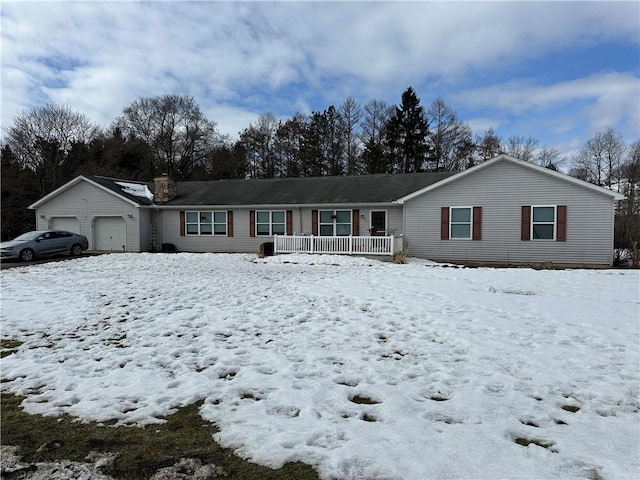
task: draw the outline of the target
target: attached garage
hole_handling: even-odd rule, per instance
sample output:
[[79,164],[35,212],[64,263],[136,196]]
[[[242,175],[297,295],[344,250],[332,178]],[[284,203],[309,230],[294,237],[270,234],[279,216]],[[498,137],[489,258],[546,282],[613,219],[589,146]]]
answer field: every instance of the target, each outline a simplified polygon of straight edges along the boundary
[[51,230],[62,230],[79,234],[80,232],[80,224],[79,220],[75,217],[52,217],[49,224]]
[[101,251],[126,251],[126,221],[121,217],[97,217],[94,221],[94,249]]

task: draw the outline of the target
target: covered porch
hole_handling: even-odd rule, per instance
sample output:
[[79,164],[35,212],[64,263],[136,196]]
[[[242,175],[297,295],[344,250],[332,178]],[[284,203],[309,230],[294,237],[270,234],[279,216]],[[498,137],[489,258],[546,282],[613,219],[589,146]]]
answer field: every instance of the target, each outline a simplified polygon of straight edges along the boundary
[[391,256],[402,247],[402,241],[392,236],[323,236],[304,235],[300,236],[290,235],[286,236],[278,235],[274,235],[274,253],[299,253],[322,254],[344,254],[367,255],[382,255]]

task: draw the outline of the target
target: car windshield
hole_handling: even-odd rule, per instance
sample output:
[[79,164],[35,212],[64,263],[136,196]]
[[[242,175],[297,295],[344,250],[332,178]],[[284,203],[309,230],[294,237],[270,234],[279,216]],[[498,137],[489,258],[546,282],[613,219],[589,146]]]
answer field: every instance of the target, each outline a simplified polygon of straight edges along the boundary
[[34,240],[43,234],[41,233],[43,232],[36,231],[32,231],[23,234],[15,238],[14,240],[19,241],[23,241]]

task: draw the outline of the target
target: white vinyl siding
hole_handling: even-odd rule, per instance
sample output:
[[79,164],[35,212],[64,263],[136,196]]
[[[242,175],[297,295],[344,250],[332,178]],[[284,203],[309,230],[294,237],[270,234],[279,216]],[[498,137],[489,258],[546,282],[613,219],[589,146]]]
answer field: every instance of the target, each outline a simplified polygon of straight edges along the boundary
[[[233,208],[234,237],[212,236],[206,235],[202,236],[190,235],[180,236],[180,210],[185,210],[184,208],[176,207],[159,210],[161,220],[162,242],[175,245],[178,251],[189,252],[250,253],[256,253],[261,243],[271,240],[263,236],[250,236],[250,217],[252,208]],[[278,206],[269,211],[281,211],[292,210],[291,226],[293,235],[312,235],[312,211],[318,207]],[[403,210],[401,206],[385,206],[387,213],[387,229],[397,235],[402,234]],[[368,236],[369,225],[361,218],[368,218],[371,210],[381,210],[380,206],[374,206],[370,207],[359,205],[352,208],[359,208],[361,214],[360,229],[360,235]],[[267,211],[264,207],[261,211]]]
[[50,228],[50,222],[57,222],[56,218],[67,217],[73,217],[77,219],[79,233],[87,237],[90,251],[96,249],[95,240],[95,220],[104,217],[120,217],[126,224],[126,236],[123,243],[128,252],[147,251],[149,247],[148,242],[148,226],[150,211],[144,207],[138,207],[85,180],[80,180],[79,182],[51,198],[35,210],[36,225],[37,229],[45,230]]
[[[517,263],[567,263],[593,265],[611,265],[613,258],[613,221],[614,201],[611,197],[537,171],[505,161],[500,161],[471,175],[464,177],[409,200],[405,205],[405,235],[411,255],[438,261],[463,261]],[[567,205],[566,241],[522,241],[522,207],[526,205],[544,206],[553,205]],[[440,239],[441,206],[454,204],[482,206],[482,242],[447,242]]]

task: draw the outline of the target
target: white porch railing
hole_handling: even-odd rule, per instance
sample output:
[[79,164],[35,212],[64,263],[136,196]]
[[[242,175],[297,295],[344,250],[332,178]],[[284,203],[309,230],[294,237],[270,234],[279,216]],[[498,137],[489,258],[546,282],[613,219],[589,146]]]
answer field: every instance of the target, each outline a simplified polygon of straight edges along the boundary
[[276,235],[274,238],[274,253],[315,253],[338,254],[377,255],[393,255],[394,251],[394,236],[388,236],[280,236]]

